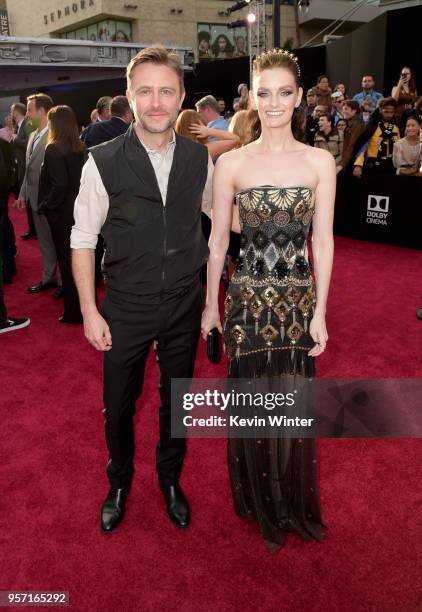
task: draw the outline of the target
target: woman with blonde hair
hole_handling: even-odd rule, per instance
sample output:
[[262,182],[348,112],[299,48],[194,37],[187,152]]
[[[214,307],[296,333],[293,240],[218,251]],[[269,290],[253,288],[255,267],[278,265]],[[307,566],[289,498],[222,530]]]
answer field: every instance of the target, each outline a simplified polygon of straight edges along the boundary
[[[177,119],[175,128],[176,132],[186,137],[201,143],[206,146],[212,160],[215,161],[221,154],[229,151],[239,144],[239,140],[238,136],[228,131],[219,129],[209,128],[205,126],[200,116],[195,110],[188,109],[182,111]],[[218,140],[209,141],[208,137],[215,137]]]
[[248,117],[248,110],[240,110],[235,113],[230,122],[228,131],[238,136],[239,140],[239,144],[236,146],[243,146],[249,142],[250,136],[250,123]]
[[[315,359],[325,351],[328,338],[325,316],[333,259],[333,221],[336,180],[335,162],[330,152],[304,144],[299,138],[305,112],[299,66],[296,58],[286,51],[275,49],[259,55],[253,62],[253,86],[249,97],[260,119],[260,135],[250,143],[224,155],[217,162],[214,174],[212,230],[209,245],[207,297],[201,327],[204,340],[214,327],[223,333],[229,364],[229,379],[246,379],[251,390],[298,389],[306,394],[295,397],[292,413],[284,402],[281,415],[293,415],[304,409],[304,399],[315,374]],[[252,416],[250,429],[240,428],[228,441],[228,464],[235,513],[257,523],[268,548],[273,551],[284,545],[287,533],[293,531],[305,540],[322,540],[325,524],[321,516],[316,467],[316,445],[312,433],[304,428],[289,434],[283,426],[262,429],[253,425],[257,405],[242,405],[243,413]],[[241,257],[229,285],[225,301],[224,331],[220,321],[219,304],[219,284],[229,240],[234,197],[238,203],[241,227]],[[308,259],[307,240],[311,224],[315,274],[315,284]]]

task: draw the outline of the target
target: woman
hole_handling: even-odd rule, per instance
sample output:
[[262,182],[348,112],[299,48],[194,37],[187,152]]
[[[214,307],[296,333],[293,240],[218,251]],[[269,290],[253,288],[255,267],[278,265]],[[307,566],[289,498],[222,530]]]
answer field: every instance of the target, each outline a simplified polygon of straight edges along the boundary
[[395,115],[396,122],[400,129],[401,136],[403,135],[405,126],[401,121],[404,111],[411,109],[417,98],[416,82],[411,70],[409,67],[403,67],[401,71],[397,85],[392,88],[391,96],[397,101],[397,105]]
[[227,59],[233,56],[234,49],[233,45],[225,34],[220,34],[213,43],[211,47],[212,52],[215,59]]
[[[214,161],[223,153],[229,151],[239,144],[239,138],[229,131],[219,129],[209,128],[205,126],[198,113],[190,108],[181,112],[177,120],[175,128],[177,132],[184,136],[201,143],[207,147],[210,157]],[[218,140],[208,141],[209,136],[216,138]]]
[[39,210],[47,217],[57,254],[57,258],[62,279],[64,306],[63,315],[58,319],[62,323],[82,323],[78,294],[73,279],[71,265],[70,234],[74,223],[73,212],[74,203],[79,187],[82,169],[85,159],[85,146],[79,139],[77,122],[73,111],[69,106],[61,105],[53,108],[48,112],[48,137],[44,160],[40,176],[39,203]]
[[[203,338],[216,326],[222,334],[218,303],[219,281],[229,240],[233,197],[237,198],[240,213],[242,252],[238,267],[231,280],[225,302],[224,338],[229,362],[229,377],[262,381],[265,376],[272,384],[314,377],[314,359],[324,352],[328,338],[325,319],[326,305],[333,258],[333,237],[332,232],[336,177],[335,163],[331,153],[300,143],[298,130],[303,124],[303,92],[297,60],[288,52],[276,49],[262,54],[253,62],[253,89],[250,102],[257,110],[261,124],[261,133],[256,141],[222,156],[216,164],[213,185],[213,224],[209,245],[210,249],[206,306],[203,313],[201,331]],[[316,477],[315,441],[311,438],[284,438],[278,433],[276,439],[229,439],[228,451],[230,479],[235,509],[238,515],[251,518],[258,524],[267,545],[272,551],[283,545],[287,531],[295,531],[304,539],[322,539],[324,523],[321,517]],[[308,260],[306,238],[313,218],[313,249],[316,277],[316,297]]]
[[341,83],[337,83],[334,88],[333,91],[333,93],[338,92],[342,93],[344,99],[347,99],[347,95],[346,88],[345,84]]
[[398,175],[418,175],[421,162],[421,137],[420,133],[421,125],[421,118],[416,114],[407,118],[405,130],[405,137],[394,143],[393,150],[393,162]]

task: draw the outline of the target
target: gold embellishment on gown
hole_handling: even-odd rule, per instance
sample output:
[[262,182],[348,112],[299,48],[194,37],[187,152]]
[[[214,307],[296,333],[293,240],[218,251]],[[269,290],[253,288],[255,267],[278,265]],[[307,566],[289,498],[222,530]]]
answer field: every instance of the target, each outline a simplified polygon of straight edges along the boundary
[[272,325],[268,324],[259,331],[261,335],[267,343],[271,344],[272,341],[278,336],[278,332],[277,331]]
[[271,286],[268,286],[261,294],[261,296],[264,300],[268,307],[272,307],[276,304],[279,299],[279,295],[275,289]]

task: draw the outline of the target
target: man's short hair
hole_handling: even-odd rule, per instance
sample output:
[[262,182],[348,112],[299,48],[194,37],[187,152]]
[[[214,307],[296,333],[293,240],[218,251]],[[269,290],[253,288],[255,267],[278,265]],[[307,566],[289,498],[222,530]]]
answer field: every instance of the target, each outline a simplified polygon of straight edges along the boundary
[[326,117],[329,122],[330,120],[330,124],[332,120],[331,118],[331,115],[329,113],[325,112],[324,112],[319,115],[318,119],[321,119],[322,117]]
[[163,45],[156,45],[143,49],[132,58],[127,67],[126,73],[128,90],[130,90],[131,82],[134,69],[139,65],[146,63],[152,63],[156,65],[163,65],[168,67],[174,71],[177,74],[182,92],[184,91],[183,68],[179,55],[173,52],[168,51]]
[[96,109],[99,114],[101,114],[110,107],[110,103],[112,99],[110,96],[103,96],[98,99],[98,100],[96,104]]
[[12,104],[11,109],[12,112],[15,111],[19,112],[21,115],[25,116],[27,111],[26,107],[23,103],[19,102]]
[[397,101],[392,97],[385,97],[387,98],[383,98],[378,101],[378,107],[382,109],[388,106],[393,106],[391,107],[397,108]]
[[306,96],[317,96],[318,94],[318,92],[316,88],[310,88],[307,92]]
[[127,97],[123,95],[119,95],[114,97],[111,101],[110,106],[110,112],[112,116],[122,117],[130,110],[130,106]]
[[27,103],[31,100],[35,100],[35,106],[37,110],[44,108],[46,114],[54,105],[52,98],[48,95],[43,93],[38,93],[36,94],[32,94],[27,97]]
[[215,97],[211,95],[207,95],[199,100],[195,105],[197,112],[199,112],[206,109],[206,108],[210,108],[214,110],[215,112],[219,113],[220,109],[219,108],[218,103]]
[[355,100],[349,99],[347,99],[343,101],[343,106],[346,105],[357,113],[359,113],[360,109],[360,107],[359,103]]

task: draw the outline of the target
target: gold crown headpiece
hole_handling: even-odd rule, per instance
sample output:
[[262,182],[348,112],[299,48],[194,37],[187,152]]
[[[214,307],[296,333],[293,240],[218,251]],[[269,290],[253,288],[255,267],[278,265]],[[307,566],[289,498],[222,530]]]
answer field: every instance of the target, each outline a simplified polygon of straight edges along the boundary
[[296,65],[298,77],[302,76],[301,75],[300,67],[298,61],[298,57],[293,54],[293,53],[288,51],[284,49],[275,48],[270,50],[269,50],[262,53],[259,57],[263,57],[275,54],[283,56],[293,61]]

